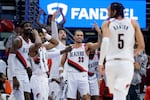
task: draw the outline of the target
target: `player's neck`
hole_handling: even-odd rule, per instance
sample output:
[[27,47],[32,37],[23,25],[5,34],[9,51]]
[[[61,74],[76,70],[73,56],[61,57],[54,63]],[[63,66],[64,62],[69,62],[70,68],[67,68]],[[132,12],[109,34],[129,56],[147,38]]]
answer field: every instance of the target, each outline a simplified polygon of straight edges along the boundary
[[29,37],[25,35],[22,35],[22,37],[28,44],[29,42]]
[[81,43],[75,42],[74,46],[77,48],[81,46],[83,44]]
[[66,40],[61,40],[61,43],[65,45],[66,45]]
[[121,16],[119,16],[115,19],[120,20],[125,19]]

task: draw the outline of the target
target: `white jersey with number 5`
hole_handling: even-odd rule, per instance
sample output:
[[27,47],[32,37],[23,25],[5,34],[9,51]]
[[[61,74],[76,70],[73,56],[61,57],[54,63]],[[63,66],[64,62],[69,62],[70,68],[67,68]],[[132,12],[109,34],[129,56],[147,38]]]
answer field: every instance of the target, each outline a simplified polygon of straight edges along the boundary
[[134,61],[133,55],[135,40],[135,31],[133,26],[131,22],[131,19],[127,18],[122,19],[124,20],[119,20],[112,18],[114,19],[110,19],[109,29],[110,31],[110,42],[108,51],[108,55],[106,56],[106,60],[109,60],[117,58],[128,59]]

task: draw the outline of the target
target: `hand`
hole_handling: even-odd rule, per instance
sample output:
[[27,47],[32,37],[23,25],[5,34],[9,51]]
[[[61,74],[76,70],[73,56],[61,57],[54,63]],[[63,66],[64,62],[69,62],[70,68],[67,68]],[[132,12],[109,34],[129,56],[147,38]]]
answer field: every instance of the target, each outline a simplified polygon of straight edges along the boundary
[[70,46],[66,47],[63,51],[62,49],[61,54],[68,52],[70,52],[72,50],[72,46]]
[[59,70],[59,72],[60,78],[63,74],[63,70]]
[[140,65],[136,60],[134,64],[134,69],[138,70],[142,67]]
[[33,36],[38,35],[38,31],[36,29],[32,29],[31,33],[32,33]]
[[104,76],[105,70],[105,69],[103,65],[99,65],[99,71],[101,76]]
[[13,89],[19,90],[20,83],[19,82],[17,78],[15,77],[13,77]]
[[57,10],[53,13],[52,20],[53,21],[55,21],[56,17],[57,16],[59,11]]
[[72,51],[73,47],[74,46],[69,45],[71,46],[69,46],[66,48],[68,52]]
[[101,32],[100,28],[99,28],[97,23],[93,23],[95,24],[93,26],[96,31],[101,34]]
[[59,12],[62,13],[62,8],[59,8]]

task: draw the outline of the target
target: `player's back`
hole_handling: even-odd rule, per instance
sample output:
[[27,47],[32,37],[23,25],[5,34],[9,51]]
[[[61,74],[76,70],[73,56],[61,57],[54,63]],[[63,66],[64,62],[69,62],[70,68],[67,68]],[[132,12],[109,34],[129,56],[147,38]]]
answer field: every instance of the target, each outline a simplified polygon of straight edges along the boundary
[[132,60],[133,62],[133,54],[135,39],[135,31],[133,26],[131,22],[131,19],[125,18],[121,20],[113,19],[110,20],[109,28],[110,32],[110,43],[108,51],[108,55],[107,55],[106,59],[109,60],[116,58],[120,58]]

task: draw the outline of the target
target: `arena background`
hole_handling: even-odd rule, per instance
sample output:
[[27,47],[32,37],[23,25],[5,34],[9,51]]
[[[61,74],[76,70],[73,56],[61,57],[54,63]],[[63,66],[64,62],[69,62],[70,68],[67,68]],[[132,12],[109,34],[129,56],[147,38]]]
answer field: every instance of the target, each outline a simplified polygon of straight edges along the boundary
[[[37,16],[40,8],[44,10],[44,12],[41,16],[40,21],[41,23],[45,23],[44,19],[45,20],[47,15],[52,13],[59,8],[62,8],[64,14],[66,18],[66,22],[64,27],[68,33],[68,37],[67,44],[69,44],[73,42],[72,38],[74,30],[78,29],[82,29],[84,31],[85,35],[85,42],[88,41],[95,42],[96,39],[97,41],[97,34],[95,30],[93,29],[92,24],[96,22],[100,27],[102,23],[102,22],[107,19],[107,7],[110,3],[114,1],[115,0],[64,0],[0,0],[0,20],[8,19],[12,21],[16,21],[20,23],[21,23],[22,20],[29,21],[33,22],[33,27],[36,28],[37,26],[35,22]],[[117,0],[122,3],[123,3],[126,9],[125,14],[126,17],[132,18],[136,19],[139,23],[144,36],[146,46],[146,50],[145,48],[147,54],[150,55],[150,1],[146,0]],[[11,32],[3,31],[1,32],[0,33],[0,58],[5,59],[5,49],[4,45],[6,40],[10,36]],[[59,22],[62,20],[61,16],[57,16],[57,22]]]

